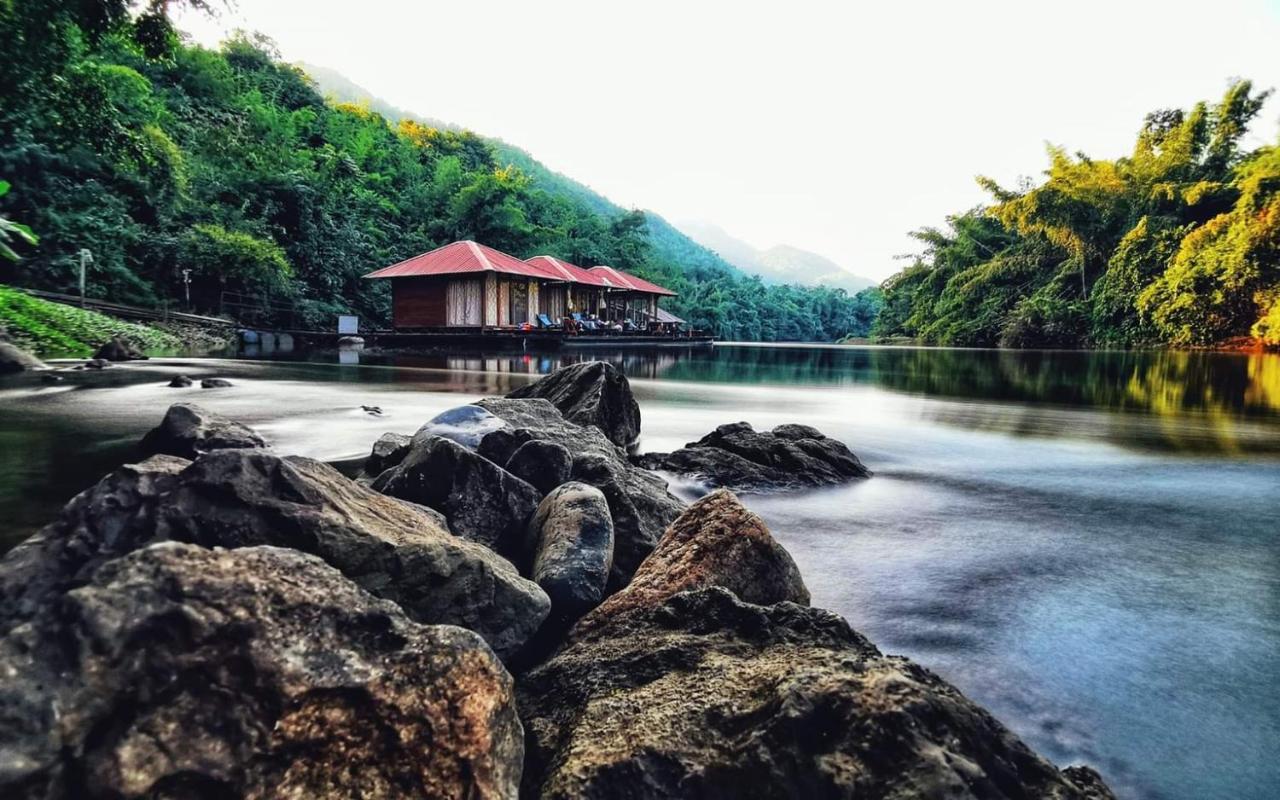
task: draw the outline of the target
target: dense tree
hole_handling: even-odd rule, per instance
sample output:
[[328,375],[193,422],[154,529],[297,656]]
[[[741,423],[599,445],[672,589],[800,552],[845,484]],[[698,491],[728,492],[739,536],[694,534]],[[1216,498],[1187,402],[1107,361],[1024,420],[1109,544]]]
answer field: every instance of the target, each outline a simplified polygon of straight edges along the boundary
[[[92,295],[147,305],[184,302],[184,269],[196,310],[232,312],[251,297],[264,315],[288,314],[295,323],[329,324],[334,314],[352,311],[380,322],[388,316],[389,292],[385,282],[361,280],[365,273],[455,239],[472,238],[524,257],[544,252],[586,265],[607,264],[653,277],[682,292],[671,309],[724,338],[832,339],[867,332],[876,297],[856,299],[832,290],[759,285],[714,260],[672,258],[674,237],[659,219],[588,200],[566,182],[546,184],[499,154],[499,147],[475,135],[411,119],[389,120],[366,105],[326,101],[304,71],[282,62],[269,39],[239,32],[215,51],[183,43],[168,24],[166,0],[0,1],[0,37],[7,45],[0,72],[0,176],[14,187],[0,202],[1,217],[21,220],[41,236],[38,248],[22,247],[23,260],[0,267],[0,280],[56,290],[72,289],[81,248],[94,252],[87,290]],[[185,0],[188,7],[210,8],[209,0]]]
[[881,336],[910,336],[936,344],[1062,347],[1151,344],[1209,344],[1249,333],[1280,344],[1273,317],[1280,281],[1280,147],[1243,151],[1240,141],[1270,92],[1256,92],[1248,81],[1238,81],[1215,106],[1201,102],[1189,111],[1167,110],[1148,114],[1131,155],[1113,160],[1096,160],[1052,146],[1044,182],[1009,190],[982,178],[995,203],[952,218],[946,231],[926,230],[917,235],[927,247],[912,266],[885,282],[885,310],[875,328]]

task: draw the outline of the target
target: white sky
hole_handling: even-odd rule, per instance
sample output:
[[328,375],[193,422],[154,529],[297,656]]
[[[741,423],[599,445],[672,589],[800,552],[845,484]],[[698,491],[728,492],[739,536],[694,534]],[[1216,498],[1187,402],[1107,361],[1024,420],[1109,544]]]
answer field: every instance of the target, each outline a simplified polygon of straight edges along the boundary
[[[624,206],[652,209],[673,221],[695,219],[712,223],[762,249],[782,242],[818,252],[876,281],[903,266],[892,256],[917,249],[905,233],[985,200],[972,178],[985,173],[1005,183],[1044,170],[1046,141],[1103,158],[1126,153],[1146,112],[1219,97],[1232,76],[1248,77],[1263,87],[1280,87],[1280,0],[1138,0],[886,2],[648,2],[455,0],[451,2],[241,0],[216,20],[181,14],[178,25],[209,45],[236,27],[260,31],[276,40],[285,59],[328,65],[394,105],[507,140]],[[1271,101],[1251,137],[1254,143],[1275,140],[1280,100]]]

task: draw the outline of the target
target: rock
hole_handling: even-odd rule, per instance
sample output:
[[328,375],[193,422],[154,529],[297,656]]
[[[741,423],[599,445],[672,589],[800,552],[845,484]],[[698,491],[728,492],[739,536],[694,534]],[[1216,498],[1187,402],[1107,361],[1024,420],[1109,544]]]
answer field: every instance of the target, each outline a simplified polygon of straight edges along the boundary
[[64,376],[49,373],[45,373],[40,376],[40,380],[44,383],[49,384],[53,384],[62,382],[65,380]]
[[104,565],[88,584],[67,593],[0,641],[0,797],[246,797],[250,798],[397,797],[514,798],[519,783],[523,746],[510,677],[479,636],[455,627],[413,624],[393,603],[371,597],[318,558],[267,546],[215,552],[187,544],[163,542]]
[[872,474],[843,443],[825,436],[812,427],[792,424],[778,426],[770,432],[757,432],[746,421],[720,426],[710,434],[672,453],[650,453],[639,456],[634,460],[643,467],[677,473],[695,478],[712,487],[724,487],[746,492],[796,489],[841,484],[868,477]]
[[667,491],[666,483],[661,477],[628,463],[625,452],[594,426],[585,427],[569,422],[549,401],[540,398],[528,399],[490,398],[476,403],[507,423],[507,429],[487,434],[476,451],[492,459],[510,459],[517,447],[533,440],[558,443],[575,456],[570,479],[591,485],[601,490],[608,502],[615,529],[614,560],[609,587],[615,589],[625,585],[641,562],[650,552],[667,527],[683,510],[684,504]]
[[543,495],[569,480],[572,468],[572,457],[568,449],[556,443],[538,440],[531,440],[519,446],[504,465],[507,471],[531,484]]
[[364,473],[371,478],[375,478],[384,471],[400,463],[409,451],[412,440],[410,436],[388,432],[379,437],[374,444],[372,450],[363,467]]
[[93,359],[115,362],[134,360],[146,360],[148,357],[128,344],[125,340],[118,336],[112,338],[100,346],[94,354]]
[[581,483],[569,482],[555,488],[541,501],[530,524],[530,538],[537,543],[531,576],[551,599],[553,617],[559,625],[565,627],[599,604],[603,597],[612,565],[614,530],[606,499],[597,488]]
[[221,378],[206,378],[201,380],[201,387],[205,389],[218,388],[227,388],[233,386],[232,382]]
[[692,504],[671,524],[653,551],[639,567],[628,585],[608,599],[580,623],[579,628],[598,626],[611,617],[638,607],[653,608],[677,593],[715,586],[726,588],[744,601],[764,605],[787,601],[802,605],[809,605],[810,595],[792,558],[773,538],[762,520],[743,506],[731,491],[718,490]]
[[98,565],[154,541],[175,540],[213,547],[281,546],[317,555],[370,593],[398,603],[410,618],[420,623],[457,625],[477,632],[505,659],[519,650],[547,616],[551,604],[544,592],[489,549],[453,536],[418,507],[363,488],[323,463],[299,457],[282,458],[259,448],[211,451],[189,464],[178,459],[158,458],[116,471],[73,500],[55,522],[14,549],[0,563],[0,629],[7,629],[50,601],[50,592],[83,583]]
[[172,388],[185,388],[193,386],[193,380],[185,375],[176,375],[169,381],[168,386]]
[[430,433],[456,442],[472,450],[476,449],[483,438],[489,433],[504,427],[506,423],[478,405],[463,405],[442,412],[423,425],[418,431],[419,434]]
[[159,426],[147,433],[141,441],[140,448],[145,455],[166,454],[188,459],[193,459],[204,453],[220,449],[238,449],[263,448],[267,446],[264,440],[251,428],[190,403],[177,403],[170,406]]
[[106,359],[94,358],[75,368],[78,369],[102,370],[111,366],[110,362]]
[[576,364],[558,369],[532,384],[521,387],[507,395],[511,398],[543,398],[549,400],[569,422],[584,426],[594,426],[603,431],[610,441],[621,447],[628,447],[638,439],[641,427],[641,417],[638,404],[634,398],[627,378],[611,364],[599,360]]
[[0,374],[8,374],[32,370],[39,370],[48,369],[47,365],[25,350],[7,341],[0,341]]
[[716,586],[669,596],[657,606],[635,606],[578,636],[548,661],[522,676],[517,692],[527,751],[522,796],[549,798],[665,797],[876,798],[1044,798],[1104,800],[1113,796],[1090,769],[1060,771],[1033,752],[991,716],[937,676],[904,658],[886,657],[834,613],[786,602],[763,606],[745,603],[723,588]]
[[457,442],[424,430],[414,435],[409,451],[399,463],[379,476],[373,483],[374,489],[385,494],[431,507],[444,514],[453,534],[483,544],[522,567],[527,566],[533,548],[526,535],[527,524],[537,507],[541,495],[532,486]]

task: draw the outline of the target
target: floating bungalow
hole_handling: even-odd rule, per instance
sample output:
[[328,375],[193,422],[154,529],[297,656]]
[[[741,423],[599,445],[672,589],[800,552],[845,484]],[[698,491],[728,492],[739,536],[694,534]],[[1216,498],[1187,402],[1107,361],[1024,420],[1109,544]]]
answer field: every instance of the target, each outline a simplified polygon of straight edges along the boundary
[[544,254],[525,261],[474,241],[457,241],[363,276],[370,279],[390,279],[393,298],[393,327],[396,332],[535,332],[604,336],[619,333],[669,337],[681,333],[683,321],[658,307],[659,298],[677,296],[673,291],[606,265],[584,268]]

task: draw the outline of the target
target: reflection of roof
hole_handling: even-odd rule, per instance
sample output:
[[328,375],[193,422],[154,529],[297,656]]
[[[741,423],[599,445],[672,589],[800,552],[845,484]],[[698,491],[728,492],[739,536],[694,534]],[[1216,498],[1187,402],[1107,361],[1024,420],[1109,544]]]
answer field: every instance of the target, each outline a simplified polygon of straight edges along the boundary
[[548,273],[556,279],[571,282],[595,286],[608,286],[602,277],[588,270],[557,258],[545,255],[540,255],[527,259],[526,263],[533,265]]
[[659,323],[671,323],[684,324],[686,321],[669,312],[662,308],[658,308],[655,320]]
[[675,292],[609,266],[594,266],[588,271],[601,275],[609,287],[669,296],[676,296]]
[[489,272],[512,274],[545,279],[549,277],[545,271],[495,249],[469,240],[452,243],[365,275],[366,278],[391,278]]

